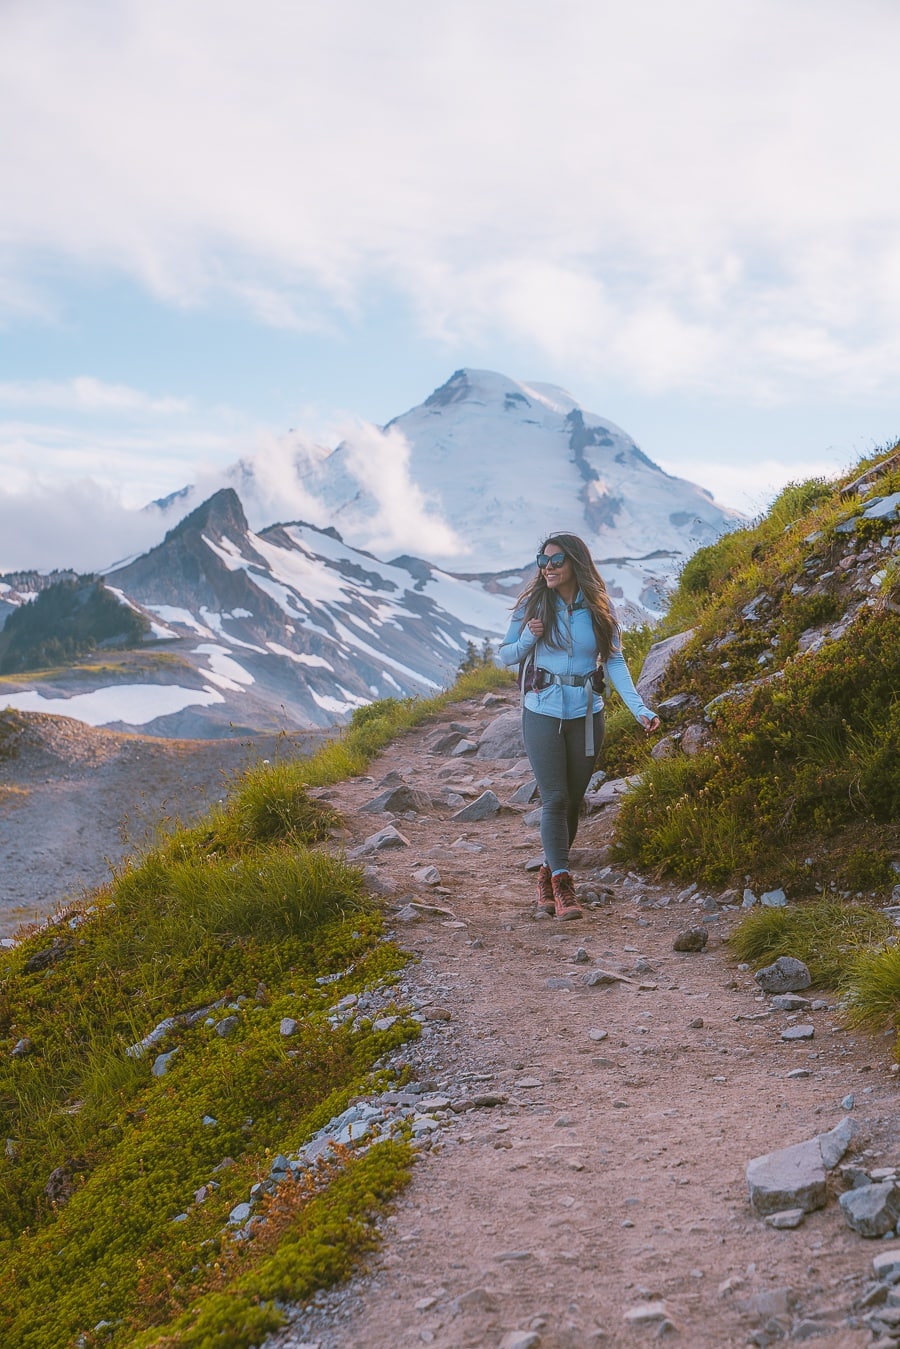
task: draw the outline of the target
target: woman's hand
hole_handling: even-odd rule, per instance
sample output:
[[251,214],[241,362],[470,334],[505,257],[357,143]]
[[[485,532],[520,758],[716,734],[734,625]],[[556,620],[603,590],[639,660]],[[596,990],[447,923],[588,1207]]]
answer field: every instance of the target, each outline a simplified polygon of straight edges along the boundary
[[640,721],[644,728],[646,733],[650,734],[660,728],[660,721],[659,716],[655,715],[651,717],[641,716]]
[[543,622],[538,618],[534,618],[528,621],[527,627],[535,638],[539,639],[543,636],[544,627]]

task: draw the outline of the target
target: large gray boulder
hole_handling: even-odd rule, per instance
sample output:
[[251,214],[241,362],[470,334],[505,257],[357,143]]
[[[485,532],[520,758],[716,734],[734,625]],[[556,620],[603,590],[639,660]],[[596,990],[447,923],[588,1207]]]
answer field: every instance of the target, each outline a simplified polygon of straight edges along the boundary
[[649,650],[646,656],[636,683],[637,690],[644,702],[651,706],[654,696],[662,681],[674,654],[684,646],[693,635],[693,628],[654,644]]
[[525,748],[522,736],[522,715],[520,709],[514,709],[501,714],[488,725],[479,740],[476,758],[499,759],[519,759],[525,756]]

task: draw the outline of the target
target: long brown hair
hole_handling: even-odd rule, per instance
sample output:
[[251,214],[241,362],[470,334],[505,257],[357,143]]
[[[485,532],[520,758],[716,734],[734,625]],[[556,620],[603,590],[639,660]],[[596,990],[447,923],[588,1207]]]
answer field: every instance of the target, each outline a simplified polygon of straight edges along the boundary
[[[588,547],[580,537],[569,533],[553,533],[546,538],[538,552],[544,552],[551,541],[558,544],[572,563],[577,585],[590,612],[600,660],[605,663],[618,645],[619,628],[605,584],[592,559]],[[544,629],[543,641],[553,647],[562,647],[557,621],[557,608],[542,569],[538,568],[537,573],[515,601],[517,611],[523,606],[523,627],[533,618],[541,619]]]

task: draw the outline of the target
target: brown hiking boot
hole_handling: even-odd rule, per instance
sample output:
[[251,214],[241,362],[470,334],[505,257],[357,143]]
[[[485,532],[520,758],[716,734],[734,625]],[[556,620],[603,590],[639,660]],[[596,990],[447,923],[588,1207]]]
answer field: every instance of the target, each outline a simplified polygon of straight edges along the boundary
[[556,906],[549,865],[543,864],[539,870],[537,880],[537,908],[552,916],[556,914]]
[[576,897],[573,881],[569,872],[563,872],[557,875],[552,876],[551,881],[555,904],[555,914],[558,919],[563,920],[577,919],[583,917],[583,911]]

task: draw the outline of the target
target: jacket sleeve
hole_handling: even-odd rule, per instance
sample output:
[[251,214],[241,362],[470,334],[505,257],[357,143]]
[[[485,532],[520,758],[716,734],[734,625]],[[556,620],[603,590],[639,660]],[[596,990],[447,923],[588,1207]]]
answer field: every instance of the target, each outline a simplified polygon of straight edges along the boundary
[[610,682],[616,690],[631,713],[638,720],[643,716],[653,718],[656,714],[646,706],[636,690],[621,649],[621,645],[617,644],[606,663],[605,668]]
[[512,666],[518,664],[536,644],[536,638],[523,624],[523,615],[522,611],[515,611],[512,617],[506,634],[498,650],[498,658],[503,664]]

